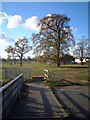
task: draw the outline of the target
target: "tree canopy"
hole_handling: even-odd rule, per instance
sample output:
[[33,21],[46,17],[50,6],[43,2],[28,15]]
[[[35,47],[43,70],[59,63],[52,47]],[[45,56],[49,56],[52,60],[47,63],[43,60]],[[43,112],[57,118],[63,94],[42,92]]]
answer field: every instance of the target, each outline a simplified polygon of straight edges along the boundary
[[70,22],[70,17],[69,19],[66,15],[56,14],[52,14],[50,15],[45,17],[41,19],[38,25],[40,29],[39,33],[37,34],[33,34],[32,37],[33,42],[34,46],[34,52],[39,54],[41,54],[41,53],[46,55],[55,56],[57,60],[57,66],[60,66],[60,57],[68,51],[68,48],[70,44],[70,40],[73,40],[72,30],[68,24],[69,20]]

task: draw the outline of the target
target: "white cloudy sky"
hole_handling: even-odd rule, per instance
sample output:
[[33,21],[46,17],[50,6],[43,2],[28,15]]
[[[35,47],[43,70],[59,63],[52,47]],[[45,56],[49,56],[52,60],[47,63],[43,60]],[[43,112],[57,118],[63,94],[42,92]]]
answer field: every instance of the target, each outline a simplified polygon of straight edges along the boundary
[[[11,29],[10,30],[18,29],[18,27],[19,27],[25,31],[28,29],[30,32],[30,30],[37,31],[38,31],[37,22],[38,24],[39,18],[36,16],[32,16],[29,18],[28,18],[24,21],[22,17],[23,16],[17,15],[9,15],[5,12],[0,12],[0,25],[2,25],[2,30],[6,21],[7,22],[6,26],[7,30]],[[3,53],[3,57],[5,57],[6,59],[7,53],[5,52],[5,48],[7,48],[7,46],[12,45],[13,45],[16,40],[17,39],[20,37],[23,37],[21,36],[18,37],[17,35],[18,38],[14,39],[13,38],[12,36],[10,39],[10,35],[8,36],[7,37],[7,33],[2,31],[0,33],[0,46],[4,47],[3,48],[2,50],[2,47],[0,51],[3,51],[0,53]],[[31,52],[28,53],[31,54],[32,54],[32,50]],[[30,56],[33,57],[33,56],[34,55]],[[16,32],[15,33],[16,35]]]
[[[59,2],[61,3],[56,2],[48,3],[49,2],[43,3],[44,2],[40,3],[20,2],[13,3],[9,2],[5,3],[5,1],[2,5],[2,9],[0,12],[0,56],[5,57],[7,57],[5,50],[5,48],[9,45],[13,45],[16,40],[17,39],[22,37],[26,37],[29,39],[29,43],[31,46],[32,42],[30,38],[31,38],[31,34],[34,32],[38,32],[39,28],[36,27],[36,26],[40,19],[49,14],[55,13],[60,14],[65,14],[69,17],[71,18],[70,25],[73,30],[74,37],[78,39],[79,38],[83,36],[83,35],[87,37],[88,29],[87,30],[88,26],[88,3],[77,3],[79,2],[73,3],[65,3]],[[32,51],[27,54],[28,55],[33,56]]]

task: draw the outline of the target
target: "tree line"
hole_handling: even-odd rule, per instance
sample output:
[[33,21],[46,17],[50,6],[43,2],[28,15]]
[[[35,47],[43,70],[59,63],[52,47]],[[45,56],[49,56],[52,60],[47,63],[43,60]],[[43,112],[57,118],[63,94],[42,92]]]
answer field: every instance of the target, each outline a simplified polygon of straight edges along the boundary
[[74,55],[75,55],[80,58],[81,62],[81,64],[83,64],[83,60],[86,55],[87,57],[87,39],[83,38],[76,43],[74,37],[72,33],[72,30],[69,24],[70,20],[66,15],[60,14],[52,14],[50,15],[45,17],[40,20],[37,26],[40,28],[38,33],[33,33],[31,39],[33,43],[32,47],[31,45],[30,47],[29,42],[27,38],[26,37],[22,38],[19,38],[16,43],[15,41],[14,47],[10,46],[9,46],[4,50],[8,53],[8,57],[12,56],[13,58],[18,57],[20,60],[20,66],[22,66],[22,60],[25,54],[31,50],[33,50],[35,55],[37,58],[41,56],[46,59],[55,61],[58,67],[59,65],[60,67],[61,59],[64,57],[62,56],[68,55],[68,56],[70,55],[69,50],[72,46],[75,50],[74,51]]

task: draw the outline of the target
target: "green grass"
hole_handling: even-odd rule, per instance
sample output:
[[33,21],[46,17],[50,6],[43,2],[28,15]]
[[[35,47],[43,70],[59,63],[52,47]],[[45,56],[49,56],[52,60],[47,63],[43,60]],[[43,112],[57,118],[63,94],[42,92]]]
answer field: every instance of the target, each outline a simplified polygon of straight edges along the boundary
[[[26,76],[28,76],[27,72],[26,73],[26,69],[30,69],[31,67],[32,72],[32,76],[43,76],[45,72],[44,73],[44,69],[48,69],[50,73],[50,80],[53,81],[60,81],[62,79],[68,80],[75,83],[83,83],[83,81],[86,82],[88,81],[88,71],[87,73],[88,69],[88,65],[82,65],[84,66],[80,65],[62,65],[59,67],[52,65],[51,66],[45,63],[32,62],[30,63],[23,63],[23,66],[21,67],[18,65],[20,64],[12,65],[5,63],[2,64],[2,71],[3,73],[6,68],[10,68],[14,70],[15,69],[22,69],[25,73],[26,74],[27,74]],[[61,83],[59,82],[53,82],[53,83],[58,85],[59,84]],[[1,78],[1,74],[0,76]],[[4,78],[4,74],[3,77]],[[4,81],[4,79],[2,80]]]
[[88,80],[88,71],[87,73],[84,69],[84,71],[78,72],[80,73],[76,75],[75,78],[75,79]]
[[47,83],[50,88],[53,88],[55,86],[68,86],[81,85],[80,83],[75,83],[68,81],[70,82],[63,80],[65,79],[61,80],[54,80],[48,83]]

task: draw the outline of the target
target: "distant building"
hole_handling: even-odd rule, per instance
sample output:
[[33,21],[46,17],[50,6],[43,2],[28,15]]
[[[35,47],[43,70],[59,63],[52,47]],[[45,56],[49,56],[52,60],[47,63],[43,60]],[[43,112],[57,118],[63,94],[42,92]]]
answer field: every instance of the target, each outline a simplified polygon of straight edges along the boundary
[[[80,59],[76,58],[75,61],[75,62],[80,64],[81,63]],[[83,61],[84,63],[89,60],[84,58]]]

